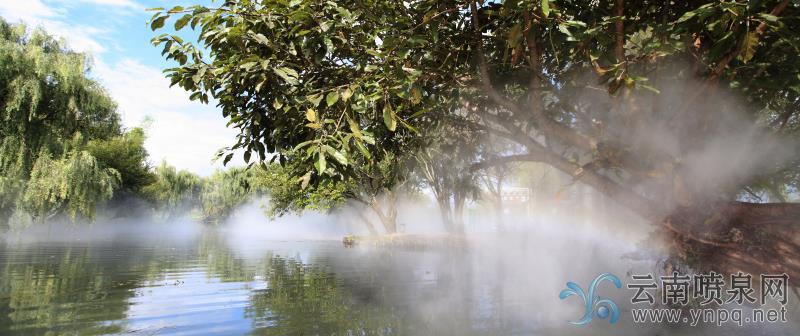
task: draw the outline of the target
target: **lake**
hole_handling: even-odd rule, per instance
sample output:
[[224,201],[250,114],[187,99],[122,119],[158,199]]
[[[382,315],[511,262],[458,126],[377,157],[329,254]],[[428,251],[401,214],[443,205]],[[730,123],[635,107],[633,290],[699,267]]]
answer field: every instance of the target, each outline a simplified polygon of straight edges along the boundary
[[[602,269],[622,273],[652,264],[621,256],[636,249],[634,241],[606,241],[573,234],[568,239],[558,230],[542,230],[520,234],[475,236],[464,248],[401,248],[365,246],[346,247],[336,239],[271,239],[266,235],[190,226],[191,229],[164,232],[132,229],[101,235],[67,234],[61,231],[41,231],[34,236],[47,239],[9,239],[0,246],[0,335],[92,335],[111,334],[142,335],[440,335],[625,334],[710,334],[699,329],[644,327],[627,324],[612,326],[605,321],[593,322],[590,327],[575,327],[566,322],[580,315],[579,304],[569,305],[556,297],[568,279],[584,282]],[[735,328],[733,334],[791,334],[791,327],[780,329]],[[618,302],[628,297],[620,294]]]

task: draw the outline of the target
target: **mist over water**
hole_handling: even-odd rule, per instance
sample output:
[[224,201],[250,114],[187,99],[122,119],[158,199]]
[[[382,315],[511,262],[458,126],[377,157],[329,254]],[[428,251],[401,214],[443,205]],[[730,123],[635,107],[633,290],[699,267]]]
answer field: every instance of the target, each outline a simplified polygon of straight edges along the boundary
[[[581,213],[568,208],[529,209],[530,217],[508,216],[501,231],[491,224],[488,214],[471,210],[465,247],[430,246],[425,248],[388,247],[365,243],[347,249],[340,241],[346,234],[364,234],[361,223],[347,209],[331,214],[312,213],[269,220],[263,215],[262,201],[254,201],[239,209],[228,221],[214,228],[197,222],[188,215],[165,221],[125,218],[103,219],[93,224],[49,223],[7,234],[0,248],[0,316],[0,334],[35,334],[47,330],[83,334],[129,333],[134,334],[284,334],[533,335],[579,334],[638,335],[694,334],[699,335],[755,335],[794,334],[799,315],[795,297],[790,297],[788,324],[713,327],[680,325],[634,324],[630,316],[632,290],[614,288],[609,283],[599,286],[600,295],[611,297],[620,305],[621,319],[615,326],[599,318],[585,326],[569,325],[583,314],[582,302],[576,297],[559,300],[558,294],[570,280],[585,288],[596,275],[608,272],[619,276],[625,284],[629,274],[658,273],[663,253],[655,246],[641,246],[651,228],[612,206]],[[399,221],[407,234],[440,232],[435,208],[403,201]]]

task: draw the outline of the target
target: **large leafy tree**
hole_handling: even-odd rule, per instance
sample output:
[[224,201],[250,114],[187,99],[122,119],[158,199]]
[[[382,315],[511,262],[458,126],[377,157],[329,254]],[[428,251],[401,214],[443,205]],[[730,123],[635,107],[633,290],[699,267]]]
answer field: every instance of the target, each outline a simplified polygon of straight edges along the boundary
[[23,25],[11,25],[0,19],[0,207],[0,225],[13,215],[47,217],[66,211],[72,216],[92,217],[96,204],[110,198],[120,179],[119,172],[100,161],[85,148],[88,141],[109,139],[121,135],[116,105],[99,84],[87,76],[89,65],[86,55],[68,50],[60,41],[41,30],[28,31]]
[[377,218],[385,233],[396,233],[398,228],[398,216],[397,203],[398,193],[413,189],[406,176],[404,166],[405,162],[395,157],[392,153],[384,152],[382,159],[377,160],[371,159],[355,163],[351,174],[342,179],[324,179],[311,184],[311,173],[304,171],[302,165],[291,163],[280,165],[276,163],[256,168],[253,175],[254,185],[269,196],[269,208],[266,213],[272,217],[292,213],[300,213],[307,210],[320,211],[328,211],[341,208],[349,200],[370,211],[362,212],[358,208],[357,213],[371,234],[378,234],[378,229],[371,218]]
[[199,44],[162,34],[154,39],[178,65],[166,71],[172,82],[192,92],[192,97],[206,102],[214,98],[240,134],[235,146],[264,159],[269,151],[282,160],[295,149],[305,152],[291,159],[308,167],[316,179],[346,176],[354,171],[353,163],[376,151],[400,152],[417,137],[415,129],[467,111],[476,119],[472,126],[521,145],[525,152],[480,163],[479,167],[518,161],[543,162],[590,186],[662,228],[664,236],[671,238],[677,260],[720,271],[785,272],[800,280],[800,241],[798,227],[800,205],[787,203],[749,203],[741,201],[772,195],[770,202],[798,193],[797,145],[799,77],[797,4],[790,1],[531,1],[383,1],[224,1],[219,7],[179,7],[156,12],[150,25],[161,29],[171,15],[177,30],[190,27],[199,31]]
[[113,137],[109,139],[97,139],[89,141],[86,149],[95,157],[103,163],[106,167],[115,169],[121,175],[121,188],[130,192],[140,193],[145,186],[155,182],[155,177],[147,160],[149,155],[144,147],[144,142],[146,137],[144,128],[137,127],[128,131],[121,135]]

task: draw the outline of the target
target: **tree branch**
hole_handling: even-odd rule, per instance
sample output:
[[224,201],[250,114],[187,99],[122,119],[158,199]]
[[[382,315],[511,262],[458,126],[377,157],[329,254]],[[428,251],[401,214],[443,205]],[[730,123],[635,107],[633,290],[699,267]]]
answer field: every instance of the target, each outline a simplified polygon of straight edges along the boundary
[[[724,59],[719,61],[707,80],[711,82],[715,82],[735,57],[741,53],[743,44],[740,44],[722,58]],[[789,0],[783,0],[771,10],[769,14],[773,16],[777,16],[789,5]],[[766,22],[762,22],[754,31],[759,37],[765,33],[767,26]]]
[[607,177],[593,170],[586,170],[576,163],[572,162],[555,153],[541,146],[538,151],[526,154],[504,156],[474,164],[471,169],[476,170],[498,165],[514,162],[540,162],[545,163],[555,168],[592,187],[598,191],[621,204],[646,219],[654,220],[659,218],[663,214],[658,207],[648,199],[624,187]]
[[624,0],[616,0],[614,8],[614,16],[618,17],[615,23],[615,56],[618,62],[622,65],[624,71],[627,66],[624,50],[625,39],[624,26]]
[[[481,83],[481,87],[493,102],[517,115],[524,115],[523,110],[514,102],[504,97],[493,86],[484,54],[482,43],[482,35],[476,6],[473,1],[470,5],[473,26],[476,38],[476,56],[478,60],[478,67]],[[548,118],[541,110],[534,109],[534,116],[544,134],[549,136],[553,136],[566,143],[584,150],[593,150],[597,145],[597,141],[564,126]],[[532,64],[539,64],[537,51],[529,51]],[[535,43],[529,36],[529,49],[535,49]],[[538,80],[532,78],[531,82],[532,87],[538,87]],[[538,73],[534,71],[533,77],[538,77]],[[536,102],[531,105],[534,106],[538,104],[538,98]],[[532,95],[532,99],[536,95]]]

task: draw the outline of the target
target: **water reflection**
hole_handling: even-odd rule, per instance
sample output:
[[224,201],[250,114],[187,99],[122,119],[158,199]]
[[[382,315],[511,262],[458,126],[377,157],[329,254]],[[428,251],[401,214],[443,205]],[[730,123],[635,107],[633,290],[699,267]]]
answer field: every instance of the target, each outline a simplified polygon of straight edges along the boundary
[[[598,324],[582,329],[572,328],[564,322],[573,316],[570,305],[565,305],[556,298],[565,278],[577,280],[593,276],[599,269],[623,274],[635,264],[606,254],[624,252],[624,244],[614,242],[616,250],[544,237],[532,245],[530,237],[500,237],[501,244],[471,246],[466,250],[429,249],[424,251],[367,247],[345,248],[337,241],[231,241],[229,236],[213,230],[205,230],[186,239],[113,239],[90,241],[32,242],[0,245],[0,335],[80,334],[85,335],[111,334],[282,335],[509,335],[550,334],[636,334],[707,333],[701,329],[688,330],[649,328],[625,325],[614,327]],[[731,334],[748,334],[751,330],[734,330]],[[791,329],[769,330],[770,335]]]
[[[135,270],[134,258],[128,259],[114,258],[114,250],[94,250],[78,246],[35,246],[14,253],[4,248],[0,257],[3,267],[0,279],[0,334],[44,334],[48,331],[52,333],[79,333],[89,335],[113,333],[124,330],[124,320],[128,307],[128,301],[133,295],[133,291],[138,285],[142,273]],[[97,254],[104,254],[104,259],[115,259],[119,262],[98,263]]]

